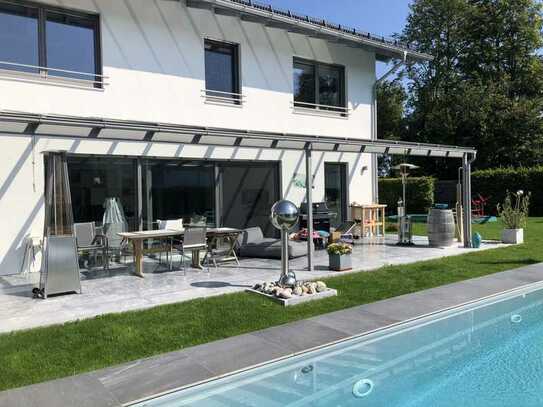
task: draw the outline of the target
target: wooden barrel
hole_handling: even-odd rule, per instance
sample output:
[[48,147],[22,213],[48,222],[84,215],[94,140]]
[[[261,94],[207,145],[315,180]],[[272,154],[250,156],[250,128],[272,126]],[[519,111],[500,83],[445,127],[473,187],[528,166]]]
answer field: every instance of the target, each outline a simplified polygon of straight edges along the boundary
[[455,225],[453,211],[449,209],[439,209],[433,208],[430,212],[427,223],[427,228],[429,243],[431,247],[446,247],[454,244],[455,230]]

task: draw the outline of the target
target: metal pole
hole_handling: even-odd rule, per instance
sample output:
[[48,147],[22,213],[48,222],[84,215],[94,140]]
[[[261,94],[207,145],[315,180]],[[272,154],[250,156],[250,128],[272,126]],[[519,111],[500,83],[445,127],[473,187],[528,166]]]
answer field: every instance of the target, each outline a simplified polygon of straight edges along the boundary
[[136,226],[138,231],[143,231],[143,188],[142,181],[143,183],[142,159],[137,157],[136,169],[137,191],[137,224]]
[[463,201],[464,217],[463,221],[464,223],[463,227],[464,245],[465,248],[472,248],[472,229],[471,220],[472,216],[471,205],[471,160],[470,156],[467,152],[463,157]]
[[282,281],[284,276],[288,274],[289,268],[289,264],[288,241],[288,231],[283,229],[281,231],[281,276],[279,280],[280,281]]
[[305,150],[306,164],[306,192],[307,214],[307,226],[308,236],[307,240],[308,260],[308,271],[314,271],[313,262],[314,247],[313,242],[313,220],[312,191],[313,187],[312,166],[311,158],[312,158],[311,144],[307,145]]

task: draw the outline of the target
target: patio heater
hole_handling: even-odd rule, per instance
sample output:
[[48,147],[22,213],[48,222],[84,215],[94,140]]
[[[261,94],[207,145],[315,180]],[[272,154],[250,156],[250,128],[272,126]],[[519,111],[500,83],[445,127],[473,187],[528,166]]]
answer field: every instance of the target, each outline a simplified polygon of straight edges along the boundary
[[412,238],[412,226],[410,217],[407,215],[406,202],[406,188],[407,178],[409,175],[409,171],[419,168],[418,166],[406,163],[402,163],[392,167],[400,174],[402,181],[402,200],[398,204],[398,236],[399,240],[397,244],[400,246],[410,246],[414,245]]
[[44,235],[44,256],[41,269],[39,287],[33,290],[35,295],[45,298],[49,295],[72,292],[81,292],[81,288],[76,240],[73,230],[73,216],[66,155],[64,151],[45,152],[46,158],[45,214]]
[[287,200],[281,200],[272,205],[270,219],[273,226],[281,231],[281,274],[277,284],[283,287],[294,287],[296,284],[296,276],[294,272],[289,270],[288,234],[288,231],[294,227],[297,223],[299,218],[299,214],[298,209],[295,204]]

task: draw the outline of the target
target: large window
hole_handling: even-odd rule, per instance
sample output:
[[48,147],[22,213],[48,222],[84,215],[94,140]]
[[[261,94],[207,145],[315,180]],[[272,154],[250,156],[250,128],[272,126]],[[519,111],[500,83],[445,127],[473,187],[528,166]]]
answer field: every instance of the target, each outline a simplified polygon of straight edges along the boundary
[[317,108],[327,110],[331,110],[344,111],[346,103],[345,98],[345,75],[343,66],[332,65],[298,59],[294,59],[293,83],[294,99],[295,106],[307,108]]
[[10,64],[22,64],[34,66],[39,65],[38,26],[38,13],[37,9],[29,8],[12,4],[5,4],[0,1],[0,61],[5,62],[0,64],[0,69],[14,69],[27,72],[37,72],[37,69],[13,65]]
[[183,218],[187,224],[193,216],[204,216],[208,225],[215,226],[215,194],[214,167],[213,163],[200,161],[158,160],[146,160],[144,165],[143,196],[144,225],[149,229],[153,228],[153,222],[158,219],[165,220]]
[[106,198],[117,198],[122,206],[130,230],[136,230],[138,225],[137,214],[136,160],[132,159],[109,157],[68,156],[68,167],[73,210],[75,222],[95,222],[100,225],[103,220]]
[[205,74],[206,96],[230,98],[234,100],[239,100],[240,89],[238,55],[238,46],[234,44],[219,42],[205,39]]
[[280,194],[279,173],[278,165],[274,163],[228,163],[220,164],[222,199],[222,225],[241,229],[259,226],[266,236],[275,236],[276,232],[269,219],[271,206],[279,199]]
[[53,7],[21,3],[16,4],[10,1],[0,0],[0,69],[23,72],[40,73],[52,76],[88,81],[96,86],[101,85],[101,68],[99,38],[99,25],[98,16],[69,11]]
[[277,234],[270,222],[269,217],[271,206],[280,198],[280,172],[278,162],[224,162],[203,160],[169,159],[142,159],[117,157],[68,155],[68,165],[71,195],[75,222],[96,222],[99,226],[103,221],[106,200],[114,198],[121,204],[130,230],[137,230],[140,225],[138,210],[142,210],[142,228],[147,229],[157,228],[157,220],[170,220],[182,218],[186,224],[194,217],[205,217],[207,225],[213,227],[217,225],[242,229],[257,226],[269,237]]

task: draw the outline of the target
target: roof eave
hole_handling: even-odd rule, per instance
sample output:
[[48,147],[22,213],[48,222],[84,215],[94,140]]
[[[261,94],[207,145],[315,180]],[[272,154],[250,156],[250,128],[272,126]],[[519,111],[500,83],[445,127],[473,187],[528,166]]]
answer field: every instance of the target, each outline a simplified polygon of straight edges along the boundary
[[381,41],[372,37],[365,37],[347,32],[299,20],[276,13],[273,9],[267,10],[253,7],[228,0],[185,0],[187,7],[210,10],[217,14],[239,17],[243,20],[262,24],[269,27],[284,29],[290,32],[302,34],[355,47],[362,48],[375,53],[378,60],[386,62],[392,59],[403,59],[405,53],[405,60],[412,62],[423,62],[433,60],[433,56],[406,48],[394,45],[385,41]]

